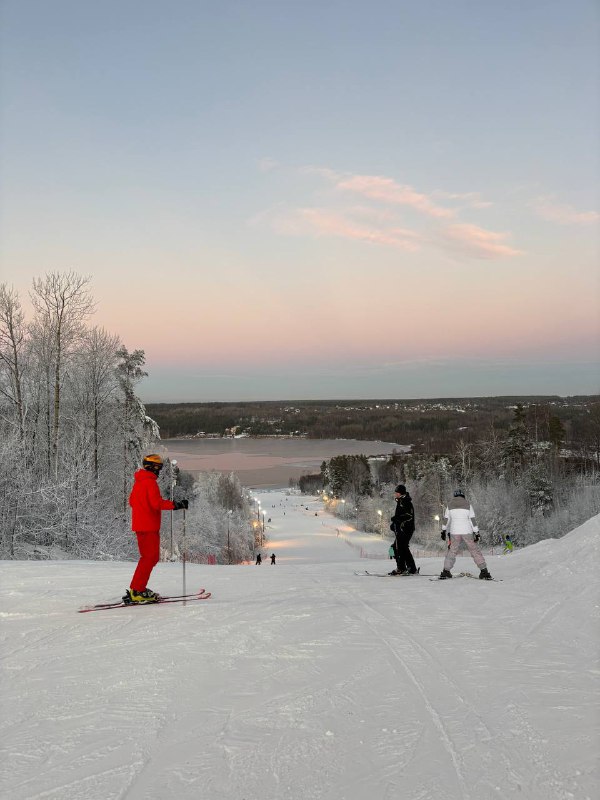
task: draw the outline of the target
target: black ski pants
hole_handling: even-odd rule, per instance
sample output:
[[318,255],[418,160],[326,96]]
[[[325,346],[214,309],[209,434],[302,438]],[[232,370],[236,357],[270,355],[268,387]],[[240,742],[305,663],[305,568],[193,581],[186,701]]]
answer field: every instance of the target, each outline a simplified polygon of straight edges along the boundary
[[407,570],[410,572],[416,572],[416,567],[414,559],[410,551],[409,546],[410,540],[412,536],[412,533],[397,532],[394,544],[394,549],[396,558],[397,570],[399,573]]

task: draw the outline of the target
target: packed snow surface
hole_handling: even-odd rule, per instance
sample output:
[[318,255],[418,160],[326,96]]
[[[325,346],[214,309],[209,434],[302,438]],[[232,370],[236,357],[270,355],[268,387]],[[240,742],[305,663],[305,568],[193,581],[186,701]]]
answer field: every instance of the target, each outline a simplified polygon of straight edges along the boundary
[[[1,716],[2,798],[74,800],[421,800],[584,800],[598,797],[598,587],[600,516],[562,538],[487,560],[491,572],[503,582],[358,577],[354,570],[388,571],[393,562],[362,555],[385,556],[387,545],[376,537],[356,533],[323,512],[317,502],[282,492],[261,493],[262,507],[271,518],[263,557],[276,553],[277,565],[187,566],[187,587],[212,591],[208,601],[77,614],[82,605],[118,598],[129,584],[133,563],[67,562],[2,562],[1,598],[2,712]],[[150,585],[163,594],[181,593],[182,565],[158,564]],[[442,566],[442,549],[438,558],[416,559],[423,573],[438,574]],[[459,558],[454,571],[477,571],[470,558]]]

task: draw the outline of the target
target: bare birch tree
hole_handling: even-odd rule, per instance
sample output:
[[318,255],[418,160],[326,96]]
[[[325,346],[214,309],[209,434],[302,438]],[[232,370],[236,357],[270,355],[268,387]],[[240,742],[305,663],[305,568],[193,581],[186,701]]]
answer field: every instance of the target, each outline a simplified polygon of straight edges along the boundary
[[48,273],[43,279],[34,279],[30,295],[41,329],[52,343],[53,367],[52,379],[53,407],[51,430],[51,466],[57,476],[61,394],[64,363],[70,348],[83,334],[85,320],[93,312],[95,304],[88,290],[90,278],[78,275],[74,272],[64,273]]
[[101,430],[105,409],[118,390],[119,384],[116,373],[119,345],[119,337],[108,333],[104,328],[94,327],[86,331],[76,358],[76,369],[71,379],[74,396],[83,414],[89,421],[91,430],[92,464],[94,480],[98,482],[99,476]]
[[14,408],[17,420],[21,447],[25,444],[25,409],[22,383],[25,366],[25,350],[27,337],[24,313],[17,293],[5,284],[0,284],[0,393],[7,399]]

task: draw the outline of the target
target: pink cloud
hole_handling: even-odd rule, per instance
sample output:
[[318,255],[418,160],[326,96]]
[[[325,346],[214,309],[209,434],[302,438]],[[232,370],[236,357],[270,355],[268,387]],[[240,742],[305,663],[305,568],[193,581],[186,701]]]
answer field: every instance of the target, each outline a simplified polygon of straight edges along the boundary
[[[330,207],[307,207],[285,210],[271,210],[256,216],[252,222],[266,223],[281,234],[300,236],[334,236],[346,239],[374,243],[413,252],[427,245],[440,246],[474,258],[493,259],[518,256],[522,252],[507,244],[509,234],[490,231],[472,224],[447,221],[455,219],[462,208],[486,208],[493,204],[484,200],[479,192],[454,193],[439,189],[429,194],[419,192],[411,186],[398,183],[393,179],[381,176],[340,173],[326,167],[307,166],[299,169],[302,173],[316,175],[330,183],[338,193],[337,197],[329,197],[325,202]],[[401,213],[398,206],[409,207],[428,217],[422,234],[399,226]],[[349,205],[344,199],[340,205],[340,193],[352,193],[360,198],[360,202]],[[436,203],[438,199],[454,203],[453,209]]]
[[459,249],[466,254],[476,258],[490,259],[519,256],[522,252],[503,243],[509,234],[489,231],[472,224],[456,224],[445,227],[442,233],[445,242],[455,249]]
[[536,199],[530,204],[539,217],[548,221],[554,222],[565,225],[583,225],[596,223],[600,221],[600,213],[593,211],[578,211],[573,207],[567,204],[561,204],[557,202],[553,196],[543,196]]
[[409,206],[422,213],[435,218],[447,218],[455,216],[455,210],[445,208],[434,203],[430,197],[417,191],[412,186],[399,184],[392,179],[378,176],[358,175],[339,179],[335,185],[338,189],[357,193],[369,198],[393,204]]
[[367,226],[356,223],[340,214],[317,208],[311,209],[302,209],[298,212],[301,218],[317,233],[364,241],[391,246],[410,251],[415,251],[419,249],[419,236],[416,232],[403,228],[398,227],[382,228],[371,225]]
[[[386,214],[376,214],[369,209],[354,209],[353,213],[342,213],[322,208],[315,207],[295,209],[274,209],[258,214],[248,222],[252,225],[267,225],[280,234],[290,236],[331,236],[389,246],[408,251],[416,251],[420,249],[421,236],[416,232],[393,224],[393,220]],[[355,220],[356,216],[364,217],[368,221],[362,222]]]
[[488,208],[492,206],[492,202],[484,200],[479,192],[454,193],[441,190],[436,190],[432,192],[431,197],[437,199],[455,201],[459,203],[461,207],[479,209]]

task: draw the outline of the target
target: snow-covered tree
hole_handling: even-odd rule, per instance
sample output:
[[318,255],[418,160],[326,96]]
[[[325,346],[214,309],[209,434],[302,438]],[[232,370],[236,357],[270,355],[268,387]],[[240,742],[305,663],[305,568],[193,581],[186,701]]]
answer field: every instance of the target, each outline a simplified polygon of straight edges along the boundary
[[[250,519],[250,511],[238,478],[234,473],[203,472],[199,475],[188,492],[189,507],[186,513],[185,547],[187,556],[192,561],[206,562],[209,557],[213,557],[219,563],[239,563],[252,558],[254,549],[254,533]],[[175,556],[179,557],[183,551],[183,518],[177,514],[175,542]],[[187,473],[181,473],[182,477]]]
[[60,410],[65,369],[73,347],[83,334],[85,320],[93,312],[94,304],[88,289],[90,278],[80,276],[73,272],[65,273],[48,273],[43,279],[34,278],[30,296],[36,315],[38,334],[47,340],[47,351],[51,356],[51,362],[47,366],[52,382],[52,416],[49,428],[51,435],[51,465],[58,476],[58,454],[60,427]]
[[26,359],[26,333],[25,316],[17,293],[5,284],[0,284],[0,394],[13,408],[19,431],[19,443],[23,448],[25,439],[25,407],[23,381]]
[[526,415],[522,405],[518,404],[515,409],[513,422],[509,429],[508,436],[504,444],[503,451],[503,459],[507,474],[514,477],[525,468],[529,456],[531,451],[532,444],[526,422]]
[[[0,552],[6,557],[43,557],[53,554],[78,557],[121,557],[132,552],[132,538],[128,526],[128,514],[123,514],[123,488],[118,476],[122,474],[123,413],[122,388],[117,371],[119,338],[97,328],[87,329],[85,322],[94,305],[87,288],[87,280],[73,274],[52,274],[34,281],[34,318],[27,324],[17,293],[5,286],[0,286],[0,440],[2,451],[0,463]],[[137,444],[136,457],[158,433],[136,396],[131,380],[127,397],[131,411],[127,436]],[[131,457],[129,484],[137,462]]]

